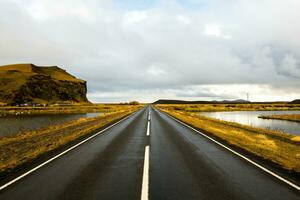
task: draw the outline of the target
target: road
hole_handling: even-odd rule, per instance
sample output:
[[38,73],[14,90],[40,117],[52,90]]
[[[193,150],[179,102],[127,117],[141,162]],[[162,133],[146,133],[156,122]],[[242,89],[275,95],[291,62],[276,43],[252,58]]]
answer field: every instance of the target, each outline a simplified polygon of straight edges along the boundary
[[0,191],[0,200],[13,199],[33,200],[50,199],[120,199],[124,200],[145,199],[159,200],[164,199],[213,199],[231,199],[262,199],[267,200],[300,199],[300,192],[225,149],[157,110],[147,107],[137,112],[93,138],[10,185]]

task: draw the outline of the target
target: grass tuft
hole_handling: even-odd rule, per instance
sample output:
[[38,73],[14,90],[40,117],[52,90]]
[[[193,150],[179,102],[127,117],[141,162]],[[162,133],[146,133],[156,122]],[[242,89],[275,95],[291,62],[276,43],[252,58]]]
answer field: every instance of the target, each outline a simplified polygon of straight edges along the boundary
[[300,122],[300,114],[288,114],[284,115],[271,115],[265,116],[267,115],[260,116],[258,117],[264,119],[283,120],[296,122]]

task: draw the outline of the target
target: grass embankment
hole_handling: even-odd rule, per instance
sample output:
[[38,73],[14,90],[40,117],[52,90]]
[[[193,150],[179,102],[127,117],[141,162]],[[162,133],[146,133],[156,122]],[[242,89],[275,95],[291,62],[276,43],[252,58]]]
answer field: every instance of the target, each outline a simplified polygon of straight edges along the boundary
[[275,104],[164,104],[158,105],[162,108],[167,107],[165,108],[170,108],[174,110],[190,112],[205,112],[226,111],[257,111],[261,110],[262,111],[273,111],[278,110],[276,111],[285,110],[300,110],[300,104],[289,104],[285,103],[277,104],[273,103]]
[[270,119],[283,120],[287,121],[300,122],[300,114],[289,114],[285,115],[265,115],[259,116],[259,118],[266,119]]
[[4,137],[0,137],[0,173],[7,172],[23,164],[31,161],[43,154],[47,153],[80,137],[88,134],[114,121],[122,118],[141,108],[141,106],[131,106],[130,109],[126,109],[120,110],[116,112],[110,113],[93,118],[83,118],[69,122],[64,124],[52,126],[38,130],[25,132],[17,135]]
[[237,123],[224,121],[203,116],[194,113],[188,112],[177,111],[172,108],[168,108],[165,106],[156,106],[161,110],[190,125],[225,141],[229,144],[235,146],[278,165],[285,169],[294,171],[300,173],[300,136],[293,135],[254,127],[243,125]]
[[98,112],[103,113],[115,112],[119,110],[126,109],[130,109],[131,105],[106,104],[76,104],[74,105],[66,105],[68,106],[55,105],[44,107],[43,106],[37,107],[32,107],[28,106],[26,107],[8,106],[0,107],[0,116],[15,115],[34,115],[55,114],[73,114]]

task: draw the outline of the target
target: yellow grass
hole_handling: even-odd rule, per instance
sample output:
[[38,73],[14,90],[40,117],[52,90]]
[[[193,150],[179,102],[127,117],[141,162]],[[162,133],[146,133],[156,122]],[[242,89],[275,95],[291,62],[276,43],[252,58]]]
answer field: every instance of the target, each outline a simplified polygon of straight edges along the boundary
[[0,172],[8,171],[20,165],[30,161],[36,158],[45,153],[55,149],[63,145],[80,137],[88,134],[106,125],[111,122],[119,119],[135,111],[142,106],[132,106],[125,109],[121,109],[117,111],[109,113],[93,118],[83,118],[69,122],[59,125],[52,126],[38,130],[24,132],[20,134],[11,136],[4,137],[0,137]]
[[28,115],[49,114],[66,114],[79,113],[98,112],[105,113],[110,112],[114,112],[120,110],[130,109],[131,105],[106,104],[105,104],[75,104],[71,105],[64,106],[58,105],[53,105],[45,107],[41,106],[39,107],[26,107],[8,106],[0,107],[0,116],[11,115]]
[[259,116],[259,118],[266,119],[271,119],[284,120],[289,121],[300,122],[300,114],[288,114],[286,115],[273,115],[263,116]]
[[163,104],[159,105],[159,107],[167,109],[171,109],[179,111],[194,112],[206,112],[225,111],[242,111],[269,110],[300,110],[300,104],[294,104],[282,103],[278,104],[274,103],[272,104]]
[[38,72],[39,73],[41,73],[49,75],[53,78],[60,80],[78,82],[83,82],[85,81],[76,78],[65,71],[63,70],[57,70],[59,69],[55,66],[47,66],[39,67],[29,63],[25,63],[27,64],[14,64],[10,65],[0,66],[0,72],[14,71],[18,71],[19,72],[24,73],[24,75],[29,76],[27,75],[32,75]]
[[24,72],[29,73],[33,72],[32,71],[32,65],[30,64],[11,64],[13,65],[8,65],[0,66],[0,71],[5,71],[12,70]]
[[228,122],[207,117],[194,113],[174,110],[174,107],[160,106],[156,106],[161,110],[190,125],[226,141],[228,143],[243,149],[251,153],[270,161],[288,170],[292,170],[300,173],[300,137],[294,135],[282,133],[280,132],[267,130],[239,124],[238,123]]

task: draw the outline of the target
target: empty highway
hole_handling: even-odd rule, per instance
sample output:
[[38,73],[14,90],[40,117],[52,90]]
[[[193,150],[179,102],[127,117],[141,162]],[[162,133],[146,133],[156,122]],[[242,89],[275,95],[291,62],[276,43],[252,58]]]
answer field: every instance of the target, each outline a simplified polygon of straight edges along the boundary
[[155,200],[176,199],[201,199],[206,200],[225,199],[253,200],[258,199],[269,200],[293,200],[300,199],[300,192],[294,188],[220,146],[163,113],[151,107],[146,107],[67,152],[45,164],[25,176],[2,187],[0,193],[0,200],[18,199],[29,200],[54,199],[120,199],[124,200],[147,199]]

